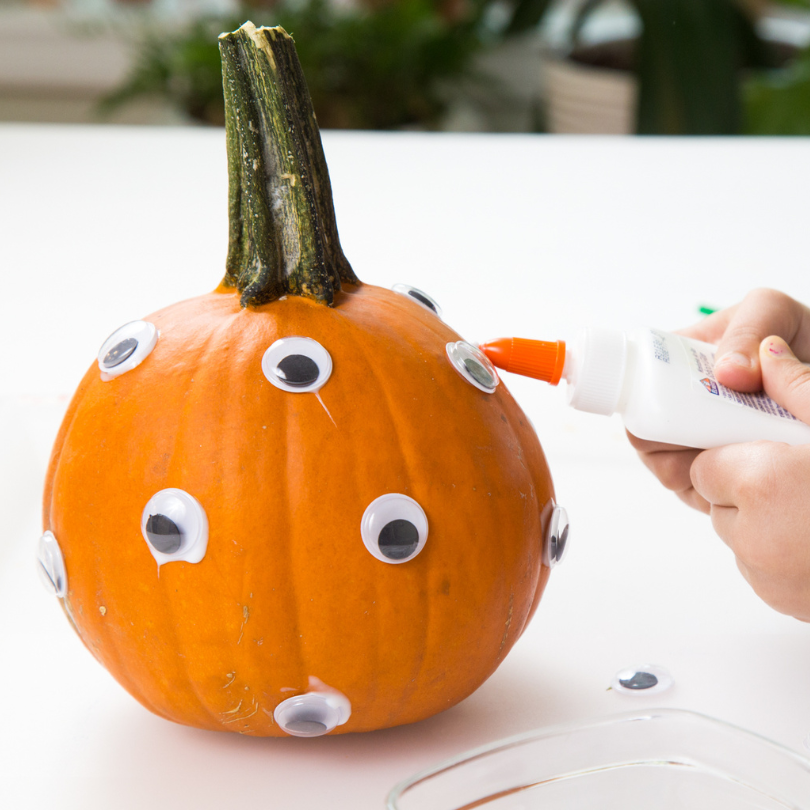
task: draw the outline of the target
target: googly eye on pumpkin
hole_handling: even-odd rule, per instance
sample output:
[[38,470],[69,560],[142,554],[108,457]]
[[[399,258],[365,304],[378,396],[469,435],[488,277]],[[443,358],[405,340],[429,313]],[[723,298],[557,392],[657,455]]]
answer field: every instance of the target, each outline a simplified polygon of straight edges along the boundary
[[392,286],[392,290],[409,298],[435,314],[441,318],[442,314],[441,308],[435,300],[426,293],[416,288],[409,285],[399,283]]
[[295,393],[315,392],[328,381],[332,371],[332,362],[331,357],[325,348],[314,339],[303,337],[286,337],[278,340],[267,349],[262,358],[262,369],[264,374],[273,385],[285,391]]
[[500,382],[495,368],[491,362],[481,350],[471,344],[463,341],[446,344],[447,356],[455,369],[466,381],[485,393],[493,393]]
[[64,597],[67,591],[67,580],[64,560],[61,550],[54,534],[50,531],[45,531],[38,541],[37,553],[38,571],[41,581],[48,592],[60,598]]
[[551,569],[563,561],[568,550],[569,530],[569,519],[566,511],[561,505],[555,505],[551,515],[547,531],[546,543],[544,544],[543,563]]
[[385,563],[398,564],[410,561],[421,552],[425,545],[428,534],[428,522],[424,510],[415,500],[403,494],[390,493],[381,496],[371,502],[365,511],[361,523],[361,533],[364,544],[370,553],[377,559]]
[[167,488],[156,493],[149,501],[143,511],[141,527],[144,538],[151,553],[159,565],[174,561],[197,563],[203,559],[207,550],[208,534],[208,520],[204,509],[198,500],[185,491],[174,488]]
[[133,321],[121,327],[110,335],[101,346],[98,355],[98,366],[102,374],[102,379],[109,380],[119,376],[139,365],[151,352],[155,347],[158,337],[158,330],[152,323],[145,321]]

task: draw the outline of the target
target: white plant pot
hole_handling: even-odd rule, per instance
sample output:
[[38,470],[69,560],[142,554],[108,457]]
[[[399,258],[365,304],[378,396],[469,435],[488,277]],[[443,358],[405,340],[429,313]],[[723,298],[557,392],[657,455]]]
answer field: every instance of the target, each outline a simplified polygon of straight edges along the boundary
[[636,131],[636,109],[638,93],[638,83],[636,77],[628,72],[592,67],[574,62],[558,55],[546,54],[542,61],[542,81],[546,103],[546,124],[550,132],[561,134],[605,134],[618,135],[631,134]]

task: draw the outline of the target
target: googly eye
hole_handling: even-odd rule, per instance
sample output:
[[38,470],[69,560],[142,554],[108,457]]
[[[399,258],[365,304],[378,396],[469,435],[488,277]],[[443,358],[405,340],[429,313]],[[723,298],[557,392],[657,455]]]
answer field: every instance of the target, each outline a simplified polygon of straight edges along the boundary
[[337,694],[326,694],[310,692],[287,699],[279,704],[274,711],[274,718],[281,729],[292,736],[305,737],[320,736],[347,722],[351,714],[351,704],[345,696]]
[[543,555],[543,562],[547,567],[552,568],[561,563],[566,555],[568,549],[569,523],[567,512],[562,506],[555,505],[549,521]]
[[377,559],[385,563],[400,564],[411,560],[421,552],[425,545],[428,533],[428,523],[424,510],[414,499],[402,494],[389,493],[376,498],[366,509],[361,522],[361,533],[364,544],[370,553]]
[[56,538],[51,531],[47,531],[39,538],[37,550],[38,572],[43,585],[49,593],[60,598],[64,597],[67,591],[66,584],[67,580],[64,559]]
[[328,380],[332,371],[332,362],[331,357],[324,347],[315,340],[304,337],[286,337],[278,340],[267,349],[262,359],[262,369],[264,374],[273,385],[285,391],[296,393],[312,392],[321,388]]
[[392,290],[415,301],[441,318],[442,310],[436,301],[430,296],[424,292],[416,288],[409,285],[399,283],[392,286]]
[[119,376],[139,365],[151,352],[155,347],[158,337],[158,332],[154,324],[144,321],[134,321],[124,325],[110,335],[100,348],[98,355],[98,365],[104,380],[109,380]]
[[464,341],[459,341],[454,343],[448,343],[446,347],[447,354],[452,365],[465,380],[486,393],[493,393],[500,382],[496,370],[490,361],[482,351],[471,344]]
[[611,685],[614,690],[621,693],[632,695],[647,695],[656,694],[667,690],[675,683],[672,675],[663,667],[656,665],[644,664],[639,666],[629,667],[619,671],[614,677]]
[[159,565],[173,561],[200,562],[206,553],[208,538],[208,520],[202,505],[191,495],[181,489],[169,488],[156,493],[149,501],[143,511],[141,530],[150,551]]

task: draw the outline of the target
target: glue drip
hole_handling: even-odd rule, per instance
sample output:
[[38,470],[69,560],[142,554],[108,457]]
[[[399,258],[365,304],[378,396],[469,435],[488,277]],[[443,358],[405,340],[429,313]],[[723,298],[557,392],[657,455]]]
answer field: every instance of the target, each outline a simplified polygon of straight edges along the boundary
[[323,401],[320,395],[319,391],[314,391],[315,395],[321,405],[329,417],[335,427],[337,426],[330,412]]

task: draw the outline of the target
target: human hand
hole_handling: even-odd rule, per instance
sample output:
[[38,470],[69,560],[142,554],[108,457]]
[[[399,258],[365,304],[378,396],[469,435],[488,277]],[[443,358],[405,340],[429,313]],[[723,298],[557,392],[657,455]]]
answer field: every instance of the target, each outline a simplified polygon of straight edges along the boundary
[[[748,294],[743,301],[727,309],[717,312],[691,327],[679,330],[679,334],[717,345],[715,375],[721,384],[739,391],[752,392],[764,389],[759,347],[763,339],[769,336],[778,336],[785,340],[802,360],[810,359],[810,309],[781,292],[768,289],[757,289]],[[628,437],[642,460],[665,487],[674,491],[685,503],[705,513],[710,513],[710,504],[693,486],[690,473],[691,467],[701,450],[639,439],[628,432]],[[792,408],[767,392],[784,407]],[[806,414],[803,421],[810,421],[810,414]]]
[[[810,620],[810,445],[796,446],[771,442],[749,442],[703,451],[643,441],[631,436],[631,441],[649,468],[687,503],[711,515],[714,528],[735,554],[738,567],[757,594],[775,609],[805,621]],[[784,295],[768,290],[757,290],[736,307],[717,313],[683,334],[718,344],[715,374],[720,382],[735,389],[748,391],[764,389],[769,396],[804,421],[810,423],[810,371],[801,361],[810,358],[810,310]]]

